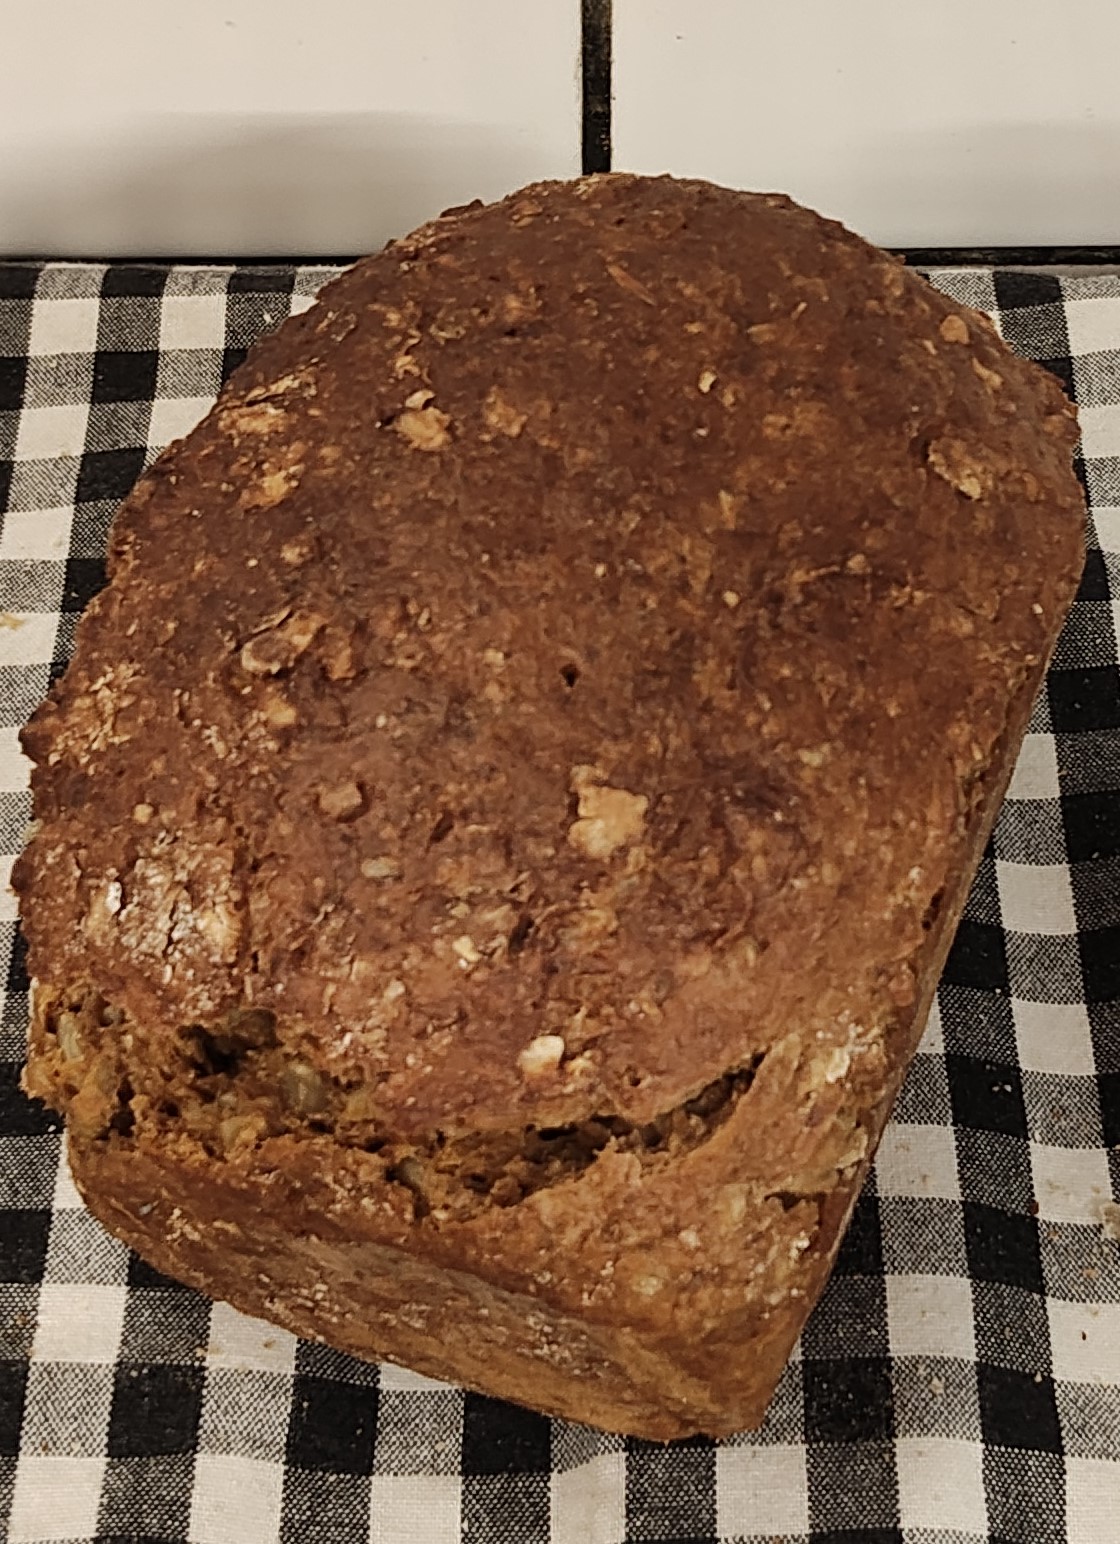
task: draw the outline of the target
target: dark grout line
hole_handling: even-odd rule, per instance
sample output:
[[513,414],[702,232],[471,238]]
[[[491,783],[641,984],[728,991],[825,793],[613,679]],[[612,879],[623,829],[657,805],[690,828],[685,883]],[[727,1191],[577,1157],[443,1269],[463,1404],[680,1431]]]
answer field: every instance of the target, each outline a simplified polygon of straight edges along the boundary
[[581,0],[582,171],[586,174],[610,171],[612,158],[612,0]]
[[1077,246],[963,247],[915,248],[895,248],[896,253],[910,265],[920,267],[959,266],[986,267],[1110,266],[1120,264],[1120,247],[1101,245]]
[[[1086,246],[1055,247],[943,248],[890,248],[910,266],[924,268],[942,267],[1043,268],[1120,268],[1120,247]],[[114,256],[79,254],[31,254],[0,255],[0,267],[38,267],[52,263],[107,264],[116,268],[127,267],[168,268],[173,266],[253,268],[346,268],[365,253],[275,255],[177,254]],[[592,168],[596,170],[609,169],[609,165]]]
[[248,269],[343,267],[350,266],[366,253],[318,255],[287,255],[265,254],[242,255],[218,254],[107,255],[96,253],[68,253],[0,255],[0,266],[18,266],[39,267],[49,264],[107,265],[118,268],[214,267]]

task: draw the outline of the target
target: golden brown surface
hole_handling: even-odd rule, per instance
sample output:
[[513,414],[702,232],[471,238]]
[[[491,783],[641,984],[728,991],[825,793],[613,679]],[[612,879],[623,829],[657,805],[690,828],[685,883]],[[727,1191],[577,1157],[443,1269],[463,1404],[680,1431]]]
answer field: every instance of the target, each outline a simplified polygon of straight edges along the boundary
[[114,525],[110,585],[83,619],[74,665],[26,734],[42,828],[17,870],[38,993],[29,1088],[68,1111],[78,1178],[99,1216],[162,1267],[306,1332],[599,1424],[661,1437],[756,1422],[827,1267],[916,1035],[1081,562],[1081,497],[1070,468],[1073,415],[1053,380],[1007,352],[987,325],[845,231],[783,200],[662,179],[617,176],[542,186],[441,219],[328,285],[318,305],[258,347],[207,420],[143,479]]

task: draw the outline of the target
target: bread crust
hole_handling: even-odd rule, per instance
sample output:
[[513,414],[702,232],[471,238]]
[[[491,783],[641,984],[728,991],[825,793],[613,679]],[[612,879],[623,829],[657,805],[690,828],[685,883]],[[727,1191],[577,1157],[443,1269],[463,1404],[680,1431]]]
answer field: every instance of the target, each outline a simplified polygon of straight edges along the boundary
[[73,665],[25,733],[40,829],[16,869],[37,992],[28,1088],[67,1112],[76,1178],[101,1220],[163,1269],[304,1333],[612,1429],[665,1437],[755,1425],[827,1271],[917,1035],[1082,563],[1083,500],[1070,466],[1074,413],[1051,377],[1006,350],[989,324],[843,229],[779,197],[620,174],[528,188],[499,204],[453,212],[350,270],[254,351],[199,428],[161,457],[122,507],[111,534],[110,583],[82,619]]

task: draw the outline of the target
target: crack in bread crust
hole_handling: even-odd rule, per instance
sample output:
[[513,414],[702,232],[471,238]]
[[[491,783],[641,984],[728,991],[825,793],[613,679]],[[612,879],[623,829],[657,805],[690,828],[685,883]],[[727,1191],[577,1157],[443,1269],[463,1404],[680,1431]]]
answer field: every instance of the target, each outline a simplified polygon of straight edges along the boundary
[[[750,1087],[763,1058],[719,1076],[687,1100],[639,1125],[614,1113],[599,1113],[565,1125],[450,1135],[435,1130],[424,1140],[396,1138],[377,1109],[376,1091],[332,1081],[284,1052],[272,1014],[235,1010],[210,1030],[189,1025],[171,1043],[179,1051],[172,1064],[138,1052],[134,1025],[93,988],[80,986],[68,990],[36,989],[36,1057],[30,1088],[60,1110],[83,1141],[158,1141],[160,1132],[186,1133],[218,1160],[237,1152],[244,1160],[268,1138],[282,1135],[323,1137],[380,1157],[385,1182],[403,1187],[412,1197],[413,1217],[462,1221],[489,1206],[508,1208],[541,1189],[581,1176],[603,1152],[634,1153],[642,1163],[668,1162],[701,1145],[721,1126]],[[166,1039],[148,1040],[145,1049],[166,1048]]]

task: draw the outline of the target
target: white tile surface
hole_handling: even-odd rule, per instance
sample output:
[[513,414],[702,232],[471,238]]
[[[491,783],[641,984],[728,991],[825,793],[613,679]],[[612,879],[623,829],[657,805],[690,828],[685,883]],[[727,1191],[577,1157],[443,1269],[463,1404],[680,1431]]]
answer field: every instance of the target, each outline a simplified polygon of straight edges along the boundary
[[1072,298],[1066,301],[1065,314],[1071,353],[1077,356],[1099,351],[1120,349],[1120,307],[1101,304],[1099,300],[1083,298]]
[[1039,1003],[1013,998],[1012,1005],[1020,1064],[1025,1071],[1073,1076],[1092,1076],[1096,1070],[1090,1023],[1084,1003],[1064,1004]]
[[1081,448],[1083,455],[1088,458],[1110,456],[1120,434],[1120,404],[1087,404],[1079,409],[1079,421],[1082,439]]
[[226,298],[220,293],[168,294],[163,298],[160,310],[160,325],[159,348],[163,353],[184,349],[211,349],[222,345],[226,320]]
[[426,1475],[421,1486],[417,1485],[415,1476],[379,1475],[371,1476],[369,1544],[459,1544],[461,1537],[461,1481],[458,1475]]
[[73,1179],[65,1144],[56,1173],[54,1194],[52,1200],[52,1211],[83,1210],[84,1204]]
[[100,1496],[106,1462],[105,1458],[23,1455],[18,1462],[9,1522],[8,1544],[43,1544],[49,1540],[70,1540],[92,1537],[96,1530]]
[[227,1544],[231,1536],[231,1522],[235,1523],[237,1544],[273,1544],[279,1533],[284,1470],[280,1465],[239,1455],[214,1454],[202,1452],[195,1459],[191,1505],[190,1544]]
[[287,1331],[241,1313],[225,1302],[216,1302],[212,1308],[208,1343],[205,1357],[206,1365],[211,1368],[221,1367],[246,1372],[294,1373],[297,1339]]
[[19,730],[17,726],[0,726],[0,793],[19,792],[28,788],[30,780],[31,762],[24,754],[19,743]]
[[12,854],[2,854],[0,858],[0,923],[14,923],[18,915],[18,900],[11,886],[11,873],[16,857]]
[[786,191],[887,245],[1116,243],[1120,235],[1120,99],[1115,90],[1115,60],[1120,49],[1120,9],[1110,0],[941,0],[935,5],[898,4],[898,0],[796,0],[768,5],[719,0],[615,0],[615,166],[702,176],[733,185]]
[[32,1359],[39,1362],[112,1364],[118,1354],[128,1291],[124,1286],[93,1283],[44,1283],[40,1289]]
[[572,1469],[553,1472],[550,1483],[550,1544],[623,1544],[626,1536],[626,1461],[623,1452],[605,1452]]
[[928,1436],[914,1438],[899,1438],[896,1447],[900,1519],[904,1529],[948,1531],[956,1529],[972,1538],[977,1519],[985,1516],[985,1500],[982,1450],[978,1443]]
[[1006,797],[1013,800],[1055,799],[1060,795],[1056,754],[1056,742],[1053,735],[1048,733],[1030,733],[1025,737]]
[[1102,1204],[1112,1199],[1107,1150],[1100,1147],[1086,1148],[1066,1148],[1030,1142],[1034,1196],[1039,1208],[1039,1217],[1046,1222],[1092,1225],[1099,1225]]
[[20,414],[15,449],[15,460],[52,460],[60,458],[80,456],[84,448],[89,412],[88,405],[75,403],[24,408]]
[[886,1128],[876,1156],[875,1169],[879,1195],[959,1200],[960,1190],[956,1151],[953,1132],[950,1128],[931,1124],[891,1122]]
[[72,507],[29,511],[10,510],[5,513],[0,538],[0,560],[64,560],[68,557],[73,517]]
[[770,1536],[783,1533],[800,1534],[808,1531],[808,1488],[804,1447],[792,1445],[745,1445],[725,1446],[717,1450],[717,1528],[721,1538]]
[[1102,550],[1112,553],[1120,553],[1120,508],[1100,506],[1094,509],[1094,522]]
[[0,109],[0,252],[85,255],[353,253],[369,250],[452,204],[493,197],[534,178],[573,174],[579,168],[579,7],[575,0],[427,0],[423,7],[376,0],[198,0],[178,8],[130,0],[76,6],[72,0],[37,0],[34,5],[6,7],[4,47],[7,68]]
[[931,1275],[889,1275],[886,1280],[890,1348],[893,1356],[956,1357],[969,1362],[976,1355],[971,1282],[960,1278]]
[[57,614],[45,612],[6,612],[3,629],[0,633],[0,663],[11,666],[21,666],[51,662],[58,626]]
[[92,297],[56,297],[47,305],[38,305],[33,308],[27,353],[31,357],[40,358],[62,353],[91,353],[96,348],[99,305],[99,301]]
[[1002,923],[1005,930],[1031,934],[1073,936],[1077,931],[1069,867],[1064,862],[1048,865],[1015,863],[997,859],[996,865]]
[[453,1389],[454,1385],[432,1379],[406,1368],[390,1363],[381,1363],[379,1384],[382,1391],[425,1392],[436,1392]]
[[1120,1514],[1120,1463],[1111,1460],[1067,1458],[1065,1464],[1067,1526],[1070,1540],[1080,1544],[1115,1544],[1117,1519]]
[[931,1006],[917,1051],[917,1055],[938,1055],[944,1053],[944,1036],[938,1001],[935,998]]
[[202,419],[213,404],[210,397],[189,397],[185,398],[161,398],[153,403],[148,435],[151,446],[163,447],[175,440],[186,436]]
[[1057,1379],[1099,1385],[1120,1385],[1120,1303],[1085,1303],[1050,1299],[1047,1303],[1054,1375]]

